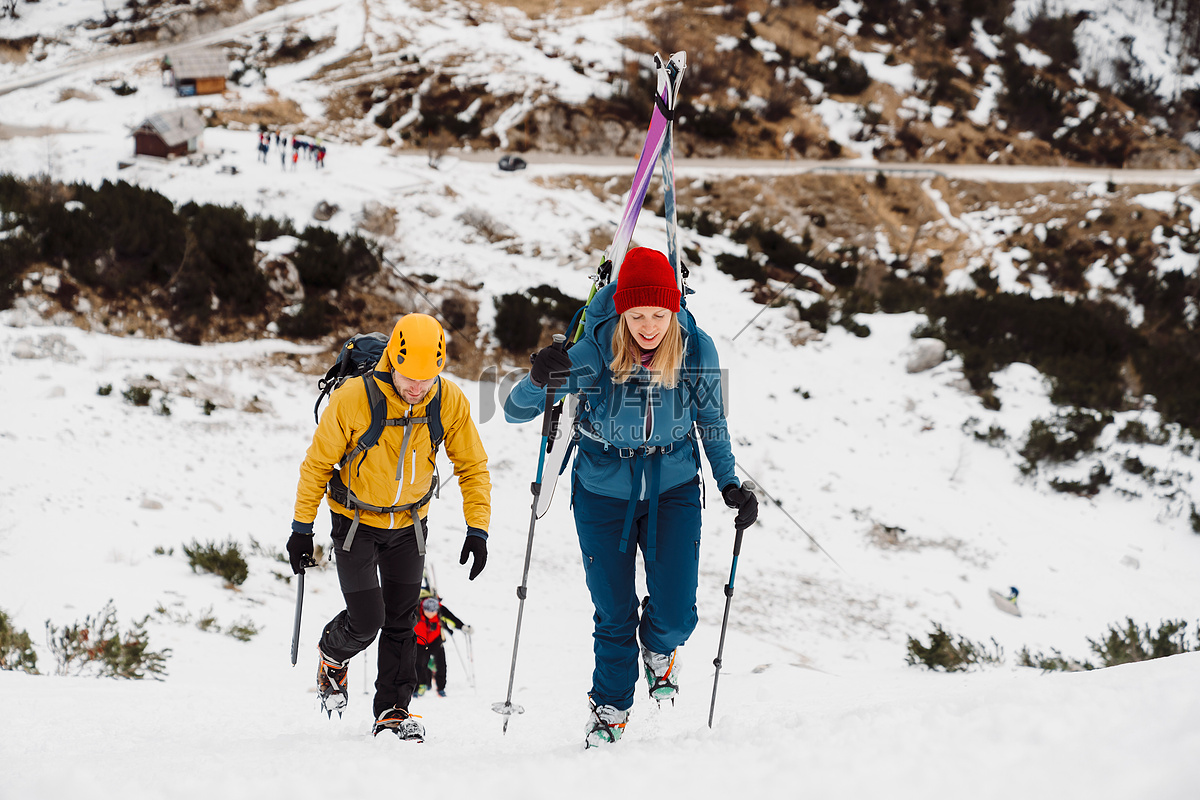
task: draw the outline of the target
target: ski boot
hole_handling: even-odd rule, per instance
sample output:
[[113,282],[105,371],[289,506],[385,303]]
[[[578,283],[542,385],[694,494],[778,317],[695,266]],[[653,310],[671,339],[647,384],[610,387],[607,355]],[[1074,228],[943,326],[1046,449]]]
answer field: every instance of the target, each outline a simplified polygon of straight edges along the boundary
[[610,705],[598,705],[589,697],[590,711],[586,728],[585,749],[616,743],[623,734],[629,714],[629,710],[619,710]]
[[676,661],[677,649],[668,655],[653,652],[643,647],[642,652],[642,658],[649,690],[649,696],[660,704],[665,700],[670,700],[672,705],[678,692],[678,669]]
[[437,689],[437,695],[440,697],[446,697],[446,690],[444,689]]
[[429,686],[425,684],[419,684],[416,688],[414,692],[415,696],[422,696],[428,692]]
[[317,678],[317,687],[322,709],[327,713],[327,717],[331,718],[333,711],[337,711],[340,718],[348,702],[348,671],[349,659],[340,663],[327,658],[318,645],[318,652],[320,657]]
[[412,741],[423,744],[425,732],[422,724],[416,721],[420,716],[410,714],[406,709],[396,707],[383,711],[376,720],[371,733],[376,737],[380,732],[387,731],[393,733],[402,741]]

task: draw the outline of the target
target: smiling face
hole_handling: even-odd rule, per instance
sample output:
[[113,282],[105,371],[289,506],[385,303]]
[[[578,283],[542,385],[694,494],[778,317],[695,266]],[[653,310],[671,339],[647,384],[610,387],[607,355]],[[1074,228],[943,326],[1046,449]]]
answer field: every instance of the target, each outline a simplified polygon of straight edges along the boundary
[[664,335],[668,329],[672,316],[672,312],[665,308],[659,307],[646,306],[631,308],[624,312],[622,316],[628,329],[636,342],[643,350],[654,350],[661,344]]
[[411,405],[419,403],[429,391],[436,380],[436,377],[425,380],[416,380],[408,378],[393,369],[393,384],[403,400]]

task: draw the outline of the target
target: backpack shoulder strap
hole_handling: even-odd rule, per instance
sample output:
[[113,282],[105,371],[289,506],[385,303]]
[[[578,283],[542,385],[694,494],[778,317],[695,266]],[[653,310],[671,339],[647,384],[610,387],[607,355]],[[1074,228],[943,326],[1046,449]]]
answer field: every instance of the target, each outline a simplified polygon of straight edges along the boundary
[[441,414],[442,398],[445,387],[439,375],[436,385],[437,389],[426,410],[432,451],[435,455],[445,438],[445,431]]
[[377,443],[383,431],[386,419],[386,399],[373,378],[373,373],[368,373],[362,376],[367,396],[371,418],[367,430],[360,436],[356,445],[343,460],[343,464],[348,464],[359,455]]

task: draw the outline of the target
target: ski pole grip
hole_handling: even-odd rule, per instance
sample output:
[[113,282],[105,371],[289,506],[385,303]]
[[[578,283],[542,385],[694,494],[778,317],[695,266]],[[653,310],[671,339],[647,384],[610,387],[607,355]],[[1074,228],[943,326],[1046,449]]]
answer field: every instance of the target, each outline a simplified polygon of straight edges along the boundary
[[[554,426],[553,417],[553,411],[555,390],[551,384],[547,384],[545,407],[542,423],[542,437],[549,437]],[[567,340],[565,334],[554,334],[553,339],[554,345],[563,346]]]

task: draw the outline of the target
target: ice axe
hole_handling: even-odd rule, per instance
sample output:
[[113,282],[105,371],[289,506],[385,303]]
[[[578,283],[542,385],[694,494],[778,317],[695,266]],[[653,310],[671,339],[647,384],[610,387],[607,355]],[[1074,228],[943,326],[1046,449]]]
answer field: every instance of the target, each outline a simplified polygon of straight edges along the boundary
[[301,570],[298,574],[297,591],[291,649],[291,664],[293,668],[297,664],[302,611],[305,574],[303,570],[307,567],[317,566],[316,562],[309,556],[304,556],[301,562]]

